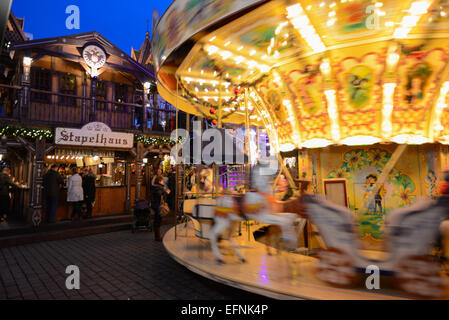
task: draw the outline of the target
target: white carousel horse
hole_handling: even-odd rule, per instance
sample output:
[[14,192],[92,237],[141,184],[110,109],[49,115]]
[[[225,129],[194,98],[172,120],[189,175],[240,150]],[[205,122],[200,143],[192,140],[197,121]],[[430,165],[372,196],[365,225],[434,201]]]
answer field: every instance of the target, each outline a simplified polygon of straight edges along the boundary
[[[217,245],[217,241],[220,235],[230,227],[233,221],[240,221],[244,219],[253,220],[267,224],[279,226],[282,232],[282,239],[286,241],[296,241],[296,235],[294,226],[294,222],[297,218],[297,214],[275,214],[276,210],[276,204],[270,198],[270,183],[271,177],[263,174],[263,170],[261,165],[257,165],[252,171],[251,180],[252,190],[246,193],[243,197],[242,201],[237,201],[234,197],[226,195],[219,198],[215,209],[214,225],[210,231],[211,248],[215,257],[219,263],[224,263],[223,259]],[[242,262],[245,262],[245,258],[238,249],[236,244],[229,238],[235,252]]]
[[441,265],[429,254],[441,228],[446,231],[447,225],[440,222],[448,218],[449,196],[441,196],[437,201],[427,200],[420,201],[408,207],[398,209],[390,213],[386,223],[385,234],[385,240],[388,246],[388,257],[381,260],[373,260],[361,255],[357,244],[358,234],[353,214],[347,208],[335,205],[329,201],[316,196],[306,196],[302,201],[313,224],[317,226],[321,236],[324,240],[327,250],[320,253],[320,260],[317,266],[317,277],[333,286],[350,287],[359,282],[359,275],[355,269],[364,270],[370,265],[377,265],[381,271],[393,272],[396,284],[405,292],[425,298],[435,298],[443,295],[444,284],[440,274]]

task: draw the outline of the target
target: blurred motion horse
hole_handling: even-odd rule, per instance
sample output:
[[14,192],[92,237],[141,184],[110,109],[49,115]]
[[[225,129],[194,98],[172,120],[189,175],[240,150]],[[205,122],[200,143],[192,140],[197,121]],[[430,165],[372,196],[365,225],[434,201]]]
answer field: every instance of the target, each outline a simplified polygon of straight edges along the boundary
[[[276,214],[276,212],[282,212],[282,208],[270,194],[272,177],[265,174],[263,165],[259,164],[254,167],[251,176],[251,188],[245,195],[241,196],[222,195],[216,202],[214,225],[210,232],[211,247],[216,260],[220,263],[224,263],[222,256],[217,245],[217,241],[220,235],[230,227],[233,221],[252,220],[271,225],[279,226],[282,233],[281,239],[290,242],[296,241],[296,235],[294,225],[297,215],[293,214]],[[246,261],[244,257],[233,240],[228,238],[235,252],[242,262]]]

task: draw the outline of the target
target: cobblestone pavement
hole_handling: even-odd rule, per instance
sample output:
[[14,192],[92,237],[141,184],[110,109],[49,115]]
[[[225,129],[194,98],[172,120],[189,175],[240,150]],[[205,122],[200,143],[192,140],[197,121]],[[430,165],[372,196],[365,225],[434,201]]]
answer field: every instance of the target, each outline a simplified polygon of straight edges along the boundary
[[[83,237],[0,249],[0,299],[87,299],[91,300],[102,299],[138,300],[143,299],[179,299],[183,300],[202,299],[261,299],[262,297],[216,283],[191,272],[171,259],[160,242],[153,241],[153,233],[143,231],[133,235],[128,231]],[[77,265],[80,270],[80,290],[66,290],[65,283],[67,275],[65,271],[68,265]],[[165,226],[164,231],[169,228]]]

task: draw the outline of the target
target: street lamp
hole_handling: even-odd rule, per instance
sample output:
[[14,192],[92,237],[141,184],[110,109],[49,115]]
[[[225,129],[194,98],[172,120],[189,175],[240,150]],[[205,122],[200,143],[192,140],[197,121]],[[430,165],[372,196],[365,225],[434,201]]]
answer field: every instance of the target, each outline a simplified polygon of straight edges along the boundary
[[29,84],[30,80],[30,70],[33,58],[25,56],[23,59],[23,67],[24,71],[23,76],[23,81],[25,84]]
[[25,67],[31,67],[32,61],[33,59],[30,57],[25,56],[23,59],[23,63]]

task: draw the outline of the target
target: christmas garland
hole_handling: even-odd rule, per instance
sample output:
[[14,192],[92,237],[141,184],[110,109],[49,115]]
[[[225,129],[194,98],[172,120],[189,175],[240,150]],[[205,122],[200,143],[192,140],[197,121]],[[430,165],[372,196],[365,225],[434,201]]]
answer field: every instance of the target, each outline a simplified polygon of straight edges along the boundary
[[179,138],[178,141],[174,140],[169,137],[158,137],[135,134],[135,140],[144,144],[145,145],[174,145],[182,141]]
[[[47,129],[42,129],[21,127],[9,126],[2,126],[0,129],[0,136],[8,136],[21,137],[29,139],[37,139],[35,138],[44,139],[48,141],[52,140],[54,137],[54,131]],[[155,137],[137,134],[135,134],[135,139],[137,142],[141,142],[147,145],[175,145],[177,142],[169,137]]]
[[2,135],[8,136],[21,137],[31,139],[37,139],[35,138],[50,140],[54,137],[53,131],[46,129],[26,128],[22,127],[8,126],[4,126],[0,128],[0,136],[4,136]]

